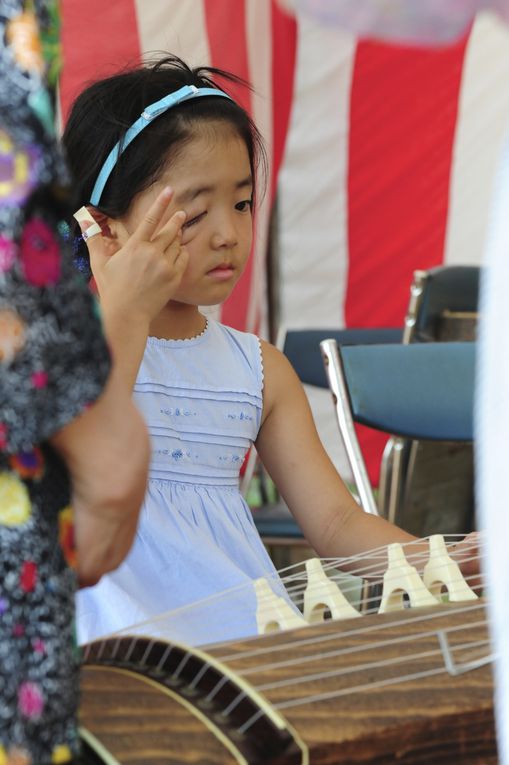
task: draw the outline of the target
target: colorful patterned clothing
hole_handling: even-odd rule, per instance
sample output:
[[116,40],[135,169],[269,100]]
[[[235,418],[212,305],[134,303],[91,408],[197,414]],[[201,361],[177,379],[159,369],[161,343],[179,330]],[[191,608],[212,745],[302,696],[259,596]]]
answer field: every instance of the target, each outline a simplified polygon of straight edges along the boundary
[[64,190],[66,179],[65,169],[55,143],[51,92],[43,84],[46,73],[55,83],[58,33],[56,2],[2,0],[0,11],[0,764],[35,765],[69,762],[79,751],[75,720],[77,705],[79,656],[74,641],[74,608],[75,574],[69,484],[66,468],[47,442],[54,433],[75,417],[101,393],[109,370],[109,359],[94,302],[83,279],[74,271],[71,255],[58,231],[62,221],[69,217]]

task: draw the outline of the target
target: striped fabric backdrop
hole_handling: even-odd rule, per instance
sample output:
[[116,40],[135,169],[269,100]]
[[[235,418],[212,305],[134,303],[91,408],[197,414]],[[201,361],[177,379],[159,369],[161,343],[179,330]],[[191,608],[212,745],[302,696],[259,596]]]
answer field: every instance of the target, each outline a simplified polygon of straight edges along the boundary
[[[152,51],[172,51],[192,64],[209,64],[229,69],[251,81],[256,94],[239,93],[240,101],[249,109],[265,137],[271,167],[267,191],[258,217],[254,253],[240,286],[219,312],[224,321],[241,329],[256,330],[264,327],[266,306],[265,259],[268,218],[276,187],[278,191],[279,322],[291,327],[350,326],[401,326],[413,271],[446,262],[475,264],[481,261],[493,177],[504,128],[509,117],[509,34],[490,16],[481,17],[463,40],[438,50],[411,48],[359,40],[351,35],[287,13],[273,0],[94,0],[63,0],[64,73],[61,88],[63,119],[73,97],[87,81],[108,74]],[[331,416],[329,397],[309,392],[321,435],[337,466],[345,468]],[[376,481],[381,445],[378,438],[362,437],[372,476]]]
[[[281,300],[281,323],[291,327],[358,326],[402,326],[413,271],[441,264],[481,264],[494,175],[502,139],[509,120],[509,31],[491,15],[480,16],[466,37],[447,47],[436,49],[413,48],[360,40],[333,27],[323,27],[306,17],[299,18],[294,106],[279,187]],[[310,388],[309,395],[323,442],[343,474],[347,473],[328,394]],[[361,440],[372,480],[376,483],[383,441],[378,435],[362,431]]]

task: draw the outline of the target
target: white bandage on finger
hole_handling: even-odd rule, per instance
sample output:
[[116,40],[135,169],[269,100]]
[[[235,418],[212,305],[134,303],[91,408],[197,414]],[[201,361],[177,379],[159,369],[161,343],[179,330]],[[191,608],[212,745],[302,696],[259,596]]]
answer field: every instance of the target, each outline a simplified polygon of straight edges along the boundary
[[101,228],[98,223],[94,223],[88,228],[82,232],[82,240],[86,241],[96,235],[101,233]]
[[92,237],[96,235],[101,233],[101,228],[95,220],[87,208],[84,206],[75,212],[73,216],[77,221],[80,224],[84,222],[88,222],[92,224],[87,229],[82,232],[82,237],[85,242]]

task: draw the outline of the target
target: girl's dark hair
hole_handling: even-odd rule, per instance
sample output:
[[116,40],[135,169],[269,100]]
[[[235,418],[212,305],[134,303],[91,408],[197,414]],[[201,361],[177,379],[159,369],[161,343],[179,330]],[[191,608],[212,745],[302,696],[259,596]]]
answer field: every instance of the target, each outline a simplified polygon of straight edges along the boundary
[[[73,181],[76,208],[88,204],[97,177],[108,154],[147,106],[186,85],[201,87],[219,87],[213,78],[221,78],[221,90],[228,92],[223,83],[249,85],[233,74],[211,67],[190,68],[177,56],[169,55],[152,63],[148,63],[94,83],[84,90],[73,103],[62,139]],[[247,112],[235,102],[227,98],[203,97],[184,102],[170,109],[156,119],[136,137],[119,158],[105,186],[98,209],[113,219],[126,213],[135,195],[147,188],[157,179],[172,158],[196,133],[196,128],[205,121],[226,122],[245,143],[254,180],[259,169],[266,170],[266,157],[261,136]]]

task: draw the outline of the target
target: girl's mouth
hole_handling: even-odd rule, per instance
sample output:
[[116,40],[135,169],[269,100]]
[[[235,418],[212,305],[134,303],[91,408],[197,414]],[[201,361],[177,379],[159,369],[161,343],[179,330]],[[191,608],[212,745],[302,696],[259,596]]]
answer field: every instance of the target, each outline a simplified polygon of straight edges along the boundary
[[224,281],[229,280],[233,276],[234,272],[233,267],[229,264],[222,264],[207,272],[207,276],[217,281]]

